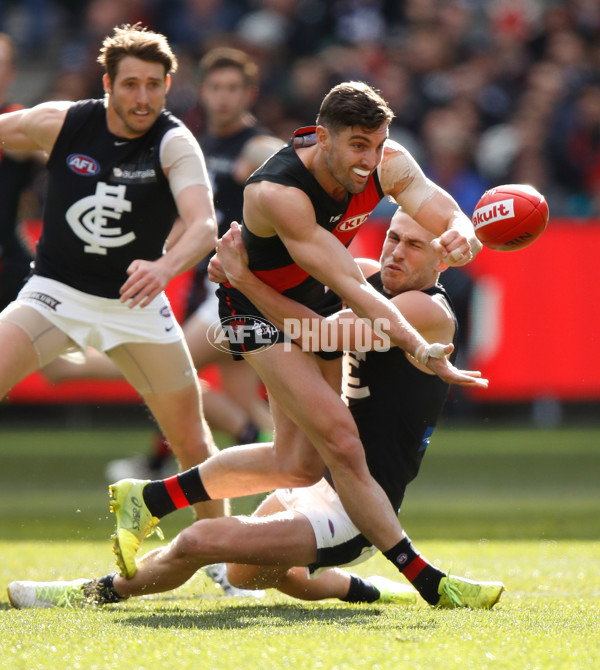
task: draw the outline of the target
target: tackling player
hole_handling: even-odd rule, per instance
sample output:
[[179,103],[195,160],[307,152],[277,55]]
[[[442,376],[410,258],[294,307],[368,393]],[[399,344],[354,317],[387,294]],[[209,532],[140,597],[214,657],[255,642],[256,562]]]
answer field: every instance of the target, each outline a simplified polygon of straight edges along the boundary
[[[9,585],[9,598],[15,607],[43,607],[74,602],[115,602],[131,596],[166,591],[184,583],[202,566],[215,561],[229,561],[228,580],[248,588],[274,587],[290,595],[309,600],[336,597],[349,602],[410,601],[411,592],[401,585],[378,578],[365,579],[328,567],[355,564],[373,555],[375,549],[350,520],[336,492],[328,472],[320,482],[310,487],[279,490],[267,498],[250,518],[226,518],[200,521],[185,529],[168,546],[151,551],[140,560],[131,579],[112,574],[98,580],[82,579],[71,582],[14,582]],[[358,428],[371,472],[396,511],[400,508],[407,485],[417,474],[447,394],[449,386],[399,348],[377,346],[383,344],[351,310],[340,311],[323,321],[317,314],[284,297],[257,279],[244,264],[244,247],[237,227],[219,243],[219,254],[232,284],[241,288],[274,323],[284,329],[286,319],[321,321],[322,341],[313,343],[325,348],[349,335],[348,347],[371,341],[373,351],[345,353],[344,395]],[[433,236],[400,210],[394,215],[383,248],[380,263],[363,262],[361,267],[376,291],[402,311],[410,323],[426,338],[450,344],[456,336],[456,321],[448,297],[438,281],[443,265],[431,244]],[[491,608],[499,599],[505,586],[499,582],[476,582],[443,573],[419,554],[403,531],[397,551],[401,571],[429,605],[446,608],[458,607]],[[199,474],[210,462],[163,481],[144,482],[124,481],[116,485],[136,496],[142,525],[154,525],[163,515],[193,502],[201,488]],[[257,445],[243,448],[250,455],[263,447]]]

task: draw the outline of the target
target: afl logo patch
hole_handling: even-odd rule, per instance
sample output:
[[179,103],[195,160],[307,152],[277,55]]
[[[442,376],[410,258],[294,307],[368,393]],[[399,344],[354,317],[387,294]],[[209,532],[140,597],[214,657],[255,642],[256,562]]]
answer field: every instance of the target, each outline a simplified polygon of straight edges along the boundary
[[100,166],[96,160],[84,154],[72,154],[67,157],[67,165],[71,171],[83,176],[94,176],[99,172]]

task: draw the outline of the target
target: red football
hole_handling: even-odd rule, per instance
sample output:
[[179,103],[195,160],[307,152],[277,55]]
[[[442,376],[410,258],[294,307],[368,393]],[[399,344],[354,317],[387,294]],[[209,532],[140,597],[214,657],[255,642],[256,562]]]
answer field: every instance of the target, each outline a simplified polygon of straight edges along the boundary
[[497,251],[512,251],[522,249],[536,240],[546,228],[549,216],[549,210],[545,198],[533,186],[517,184],[509,184],[495,187],[486,191],[478,202],[472,217],[476,236],[484,246]]

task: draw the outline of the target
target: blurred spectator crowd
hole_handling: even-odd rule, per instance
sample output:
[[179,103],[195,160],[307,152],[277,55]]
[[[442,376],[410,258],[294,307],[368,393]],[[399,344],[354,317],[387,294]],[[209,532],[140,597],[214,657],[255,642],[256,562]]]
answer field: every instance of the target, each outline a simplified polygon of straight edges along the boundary
[[313,123],[323,96],[333,85],[344,80],[365,80],[381,90],[396,114],[390,135],[408,148],[433,180],[450,192],[469,215],[486,187],[504,183],[530,183],[546,195],[553,216],[600,217],[600,0],[31,0],[1,0],[0,31],[8,32],[17,43],[21,78],[38,67],[48,73],[37,99],[26,104],[47,99],[75,99],[101,96],[100,68],[95,61],[101,40],[116,24],[141,22],[167,36],[181,61],[169,98],[169,109],[188,122],[196,134],[202,130],[203,116],[197,100],[196,62],[208,49],[218,45],[236,46],[251,53],[261,68],[260,96],[253,112],[264,126],[285,140],[296,127]]

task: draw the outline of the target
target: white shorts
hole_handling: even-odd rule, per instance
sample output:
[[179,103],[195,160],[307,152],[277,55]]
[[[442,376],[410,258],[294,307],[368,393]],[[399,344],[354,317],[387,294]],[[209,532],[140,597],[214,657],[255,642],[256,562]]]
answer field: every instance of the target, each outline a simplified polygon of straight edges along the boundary
[[348,516],[337,493],[326,480],[322,479],[318,483],[308,487],[275,490],[275,494],[280,503],[288,510],[299,512],[307,518],[313,528],[317,545],[317,561],[309,567],[310,576],[317,576],[321,570],[334,566],[343,567],[357,564],[365,561],[376,553],[377,549],[364,538]]
[[137,306],[131,309],[118,299],[111,299],[88,294],[51,279],[34,275],[25,283],[14,303],[27,305],[39,312],[60,330],[68,334],[84,354],[90,346],[99,351],[105,352],[123,343],[145,343],[166,344],[183,340],[184,336],[181,327],[174,317],[167,297],[163,292],[144,308]]

